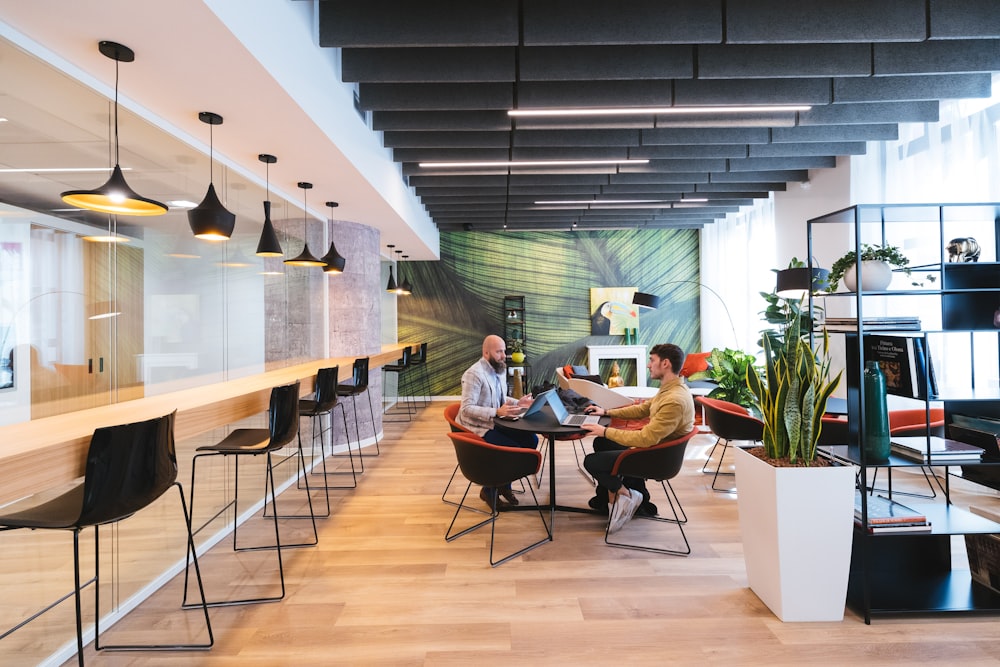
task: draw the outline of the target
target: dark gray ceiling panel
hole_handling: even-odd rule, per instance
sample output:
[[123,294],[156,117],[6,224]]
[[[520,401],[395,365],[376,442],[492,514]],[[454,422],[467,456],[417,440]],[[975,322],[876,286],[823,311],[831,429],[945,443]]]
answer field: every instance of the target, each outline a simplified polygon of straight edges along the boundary
[[410,82],[513,82],[515,78],[515,47],[465,48],[456,53],[456,49],[439,48],[359,49],[344,49],[341,55],[342,79],[347,82],[393,83]]
[[683,46],[639,45],[622,46],[532,47],[520,48],[519,81],[593,81],[598,80],[691,78],[694,74],[693,49]]
[[762,145],[754,145],[749,147],[749,157],[758,158],[791,158],[797,156],[825,156],[848,155],[862,155],[866,153],[867,142],[818,142],[796,143],[781,143]]
[[936,122],[939,117],[938,102],[919,101],[917,102],[854,103],[815,107],[810,110],[799,114],[799,125],[829,125],[859,123],[864,124],[890,122]]
[[883,41],[918,41],[926,38],[927,31],[924,0],[880,0],[876,3],[865,0],[840,0],[834,3],[827,0],[798,0],[794,2],[783,0],[755,0],[751,2],[727,2],[726,33],[728,43],[764,44],[771,43],[811,43],[828,42],[841,43]]
[[[428,194],[439,196],[453,195],[458,196],[469,193],[469,189],[462,187],[455,187],[451,188],[445,187],[428,187],[423,186],[413,188],[418,196],[422,196]],[[485,195],[494,196],[506,196],[506,187],[491,187],[489,188],[479,188],[478,192]]]
[[717,43],[722,41],[722,29],[720,0],[628,0],[628,11],[622,11],[622,4],[598,0],[531,0],[524,3],[524,45],[635,44],[705,43]]
[[710,171],[724,171],[726,167],[726,159],[661,159],[659,160],[651,160],[645,164],[625,164],[619,165],[619,173],[668,173]]
[[798,78],[844,76],[871,76],[871,48],[864,44],[836,44],[736,45],[697,46],[698,79],[735,79]]
[[410,112],[378,111],[372,112],[372,128],[377,131],[397,130],[412,131],[471,131],[498,130],[508,132],[511,128],[511,121],[505,111],[420,111]]
[[495,161],[504,161],[508,159],[508,148],[462,147],[457,148],[447,147],[434,148],[430,147],[414,147],[412,148],[399,148],[393,149],[393,159],[398,162],[404,162],[409,163],[431,161],[437,162],[452,161],[486,160]]
[[681,184],[708,183],[708,176],[707,172],[672,173],[662,173],[622,174],[613,174],[608,177],[611,184],[645,184],[649,185],[658,184]]
[[809,126],[802,126],[790,128],[776,128],[772,130],[771,137],[772,142],[778,143],[836,142],[845,141],[849,142],[860,141],[893,141],[898,139],[898,125],[891,123],[882,124],[823,125]]
[[511,84],[503,83],[470,83],[400,84],[360,83],[359,88],[359,104],[363,110],[451,110],[455,109],[476,110],[492,109],[507,110],[513,107],[513,89]]
[[901,101],[983,98],[989,98],[992,92],[991,74],[987,73],[971,74],[926,75],[918,76],[878,77],[862,79],[834,79],[834,101],[839,103],[856,102]]
[[994,0],[930,0],[930,39],[954,39],[995,37],[1000,34],[1000,4]]
[[836,156],[797,156],[795,157],[769,157],[751,158],[739,160],[729,160],[729,172],[735,172],[798,169],[834,168],[836,164]]
[[523,82],[518,85],[518,109],[537,109],[567,107],[637,107],[662,105],[670,105],[672,98],[672,88],[670,80],[658,80],[648,81],[635,81],[559,82]]
[[636,130],[566,130],[562,131],[542,130],[524,130],[518,129],[514,134],[514,146],[638,146],[640,142],[640,132]]
[[686,106],[736,104],[780,104],[784,105],[817,104],[827,104],[831,102],[831,93],[830,80],[823,78],[815,79],[737,79],[715,80],[679,80],[675,82],[675,106]]
[[705,158],[739,158],[748,156],[748,146],[744,144],[719,144],[717,145],[682,145],[660,146],[644,146],[629,149],[629,158],[667,159],[704,157]]
[[[711,173],[710,178],[711,182],[718,183],[729,183],[774,182],[800,182],[808,180],[808,172],[804,170],[775,170],[769,171],[729,172]],[[744,185],[744,190],[748,186]]]
[[416,2],[401,0],[366,0],[360,3],[353,0],[324,0],[318,3],[320,47],[451,46],[518,45],[517,0],[492,0],[488,2],[454,2],[450,0],[423,0]]
[[782,191],[786,191],[786,181],[776,182],[772,181],[770,182],[762,182],[752,183],[744,182],[724,183],[718,182],[703,184],[698,184],[695,189],[696,193],[705,192],[720,192],[750,190],[759,190]]
[[875,44],[874,49],[875,76],[884,76],[904,74],[961,73],[988,72],[1000,70],[1000,40],[991,39],[987,40],[964,40],[929,42],[914,44]]
[[473,187],[505,187],[507,183],[507,176],[471,176],[455,175],[443,177],[435,177],[414,175],[409,178],[410,185],[416,187],[435,187],[450,188]]
[[641,134],[641,145],[688,145],[711,144],[758,144],[768,143],[771,135],[767,129],[754,128],[658,128],[657,129],[643,130]]
[[507,148],[509,144],[510,133],[505,131],[488,132],[470,131],[457,132],[453,131],[385,131],[382,136],[384,147],[391,148],[439,147],[478,147]]

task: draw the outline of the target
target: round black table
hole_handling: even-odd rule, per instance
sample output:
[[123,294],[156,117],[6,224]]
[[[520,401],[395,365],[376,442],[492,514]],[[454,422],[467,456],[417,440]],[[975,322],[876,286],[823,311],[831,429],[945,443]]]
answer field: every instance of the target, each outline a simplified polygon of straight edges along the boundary
[[[596,513],[591,509],[556,504],[555,448],[554,443],[559,437],[587,434],[586,430],[573,426],[563,426],[557,420],[549,405],[545,405],[539,412],[513,420],[499,417],[494,418],[494,424],[503,429],[532,432],[541,436],[547,441],[549,461],[549,502],[547,506],[550,512],[550,522],[554,522],[555,511],[586,513]],[[505,506],[504,511],[538,510],[540,506],[527,505]],[[610,424],[610,418],[603,415],[598,423],[605,425]]]

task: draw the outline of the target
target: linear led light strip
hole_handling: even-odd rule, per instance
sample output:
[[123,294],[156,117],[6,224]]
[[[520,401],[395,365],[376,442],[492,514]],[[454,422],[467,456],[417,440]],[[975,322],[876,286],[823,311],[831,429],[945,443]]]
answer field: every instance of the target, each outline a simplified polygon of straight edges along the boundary
[[584,166],[630,164],[647,164],[650,159],[601,159],[599,160],[533,160],[511,161],[467,161],[445,162],[418,162],[420,168],[461,168],[484,167],[539,167]]
[[597,200],[564,200],[542,201],[535,201],[534,204],[539,205],[570,205],[599,204],[603,205],[614,204],[668,204],[674,202],[699,202],[703,203],[709,201],[705,198],[686,198],[681,200],[662,200],[642,199],[620,200],[613,199]]
[[808,111],[812,107],[808,105],[781,105],[757,106],[748,106],[656,107],[602,108],[529,109],[516,109],[508,110],[508,115],[514,117],[591,116],[644,115],[717,114],[795,112]]

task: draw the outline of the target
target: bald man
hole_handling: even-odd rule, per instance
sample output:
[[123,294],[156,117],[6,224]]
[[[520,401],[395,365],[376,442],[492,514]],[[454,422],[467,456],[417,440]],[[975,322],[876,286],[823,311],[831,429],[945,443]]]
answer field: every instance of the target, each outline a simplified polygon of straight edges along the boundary
[[[494,424],[494,417],[516,416],[533,401],[529,394],[519,400],[507,396],[506,353],[506,342],[498,335],[489,335],[483,340],[482,357],[465,371],[462,377],[462,399],[457,421],[493,445],[535,448],[538,442],[537,436],[529,432],[502,428]],[[509,486],[501,489],[483,488],[479,495],[491,508],[497,493],[510,504],[517,505],[518,501]]]

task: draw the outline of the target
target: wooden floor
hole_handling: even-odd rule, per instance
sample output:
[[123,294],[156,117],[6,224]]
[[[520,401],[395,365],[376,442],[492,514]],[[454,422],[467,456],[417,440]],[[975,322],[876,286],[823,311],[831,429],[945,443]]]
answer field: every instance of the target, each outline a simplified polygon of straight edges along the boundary
[[[482,529],[449,544],[443,537],[454,510],[439,498],[455,462],[441,414],[444,403],[435,403],[410,424],[387,424],[379,458],[366,457],[366,470],[357,490],[333,492],[333,515],[321,522],[319,546],[285,552],[286,597],[280,603],[212,609],[216,646],[206,653],[97,654],[88,646],[86,661],[106,665],[554,665],[829,665],[1000,664],[1000,617],[948,617],[877,619],[869,627],[850,610],[841,623],[781,624],[747,587],[738,531],[735,496],[711,491],[711,477],[699,471],[714,438],[705,434],[692,440],[686,465],[674,484],[690,519],[687,531],[694,552],[687,559],[612,548],[603,543],[603,521],[594,515],[561,514],[556,517],[554,541],[493,570],[487,563],[489,532]],[[157,639],[199,628],[199,613],[178,611],[181,584],[179,577],[154,595],[111,630],[108,640]],[[227,543],[218,544],[202,561],[211,596],[274,587],[273,553],[234,554]],[[560,443],[557,456],[559,502],[584,506],[593,489],[576,467],[570,443]],[[500,549],[538,538],[537,514],[510,513],[500,516]],[[254,518],[240,535],[268,539],[268,524]],[[624,530],[634,534],[674,528],[635,520]],[[974,501],[996,507],[1000,500],[991,493]],[[17,584],[4,585],[4,598],[18,595]],[[27,664],[7,654],[2,664]],[[298,534],[304,522],[287,522]]]

